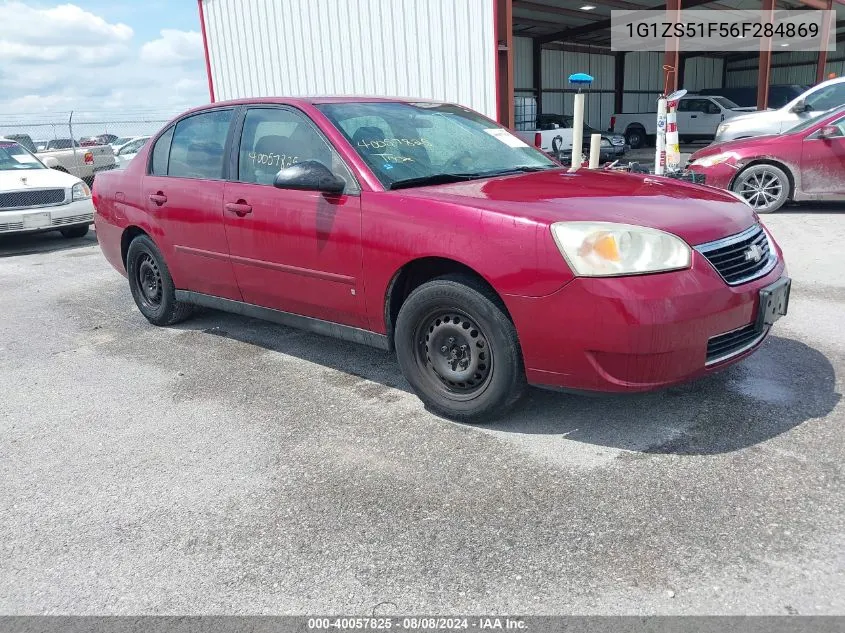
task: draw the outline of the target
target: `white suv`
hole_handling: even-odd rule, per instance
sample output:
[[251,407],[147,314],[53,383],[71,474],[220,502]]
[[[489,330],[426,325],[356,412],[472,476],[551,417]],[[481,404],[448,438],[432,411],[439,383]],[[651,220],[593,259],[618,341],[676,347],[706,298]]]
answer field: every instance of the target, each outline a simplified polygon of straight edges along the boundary
[[88,185],[78,178],[67,173],[48,168],[38,158],[16,142],[0,137],[0,235],[27,232],[60,231],[63,236],[70,238],[82,237],[87,233],[92,222],[94,210]]
[[845,78],[835,78],[814,86],[779,109],[760,111],[735,117],[720,124],[716,131],[715,143],[750,137],[777,134],[785,131],[801,122],[833,108],[845,104]]

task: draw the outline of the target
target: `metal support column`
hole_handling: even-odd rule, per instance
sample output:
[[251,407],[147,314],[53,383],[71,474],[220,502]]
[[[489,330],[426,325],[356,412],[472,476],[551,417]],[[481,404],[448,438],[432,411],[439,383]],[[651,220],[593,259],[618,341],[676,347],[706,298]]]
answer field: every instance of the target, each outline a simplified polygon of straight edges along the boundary
[[[817,63],[815,83],[819,83],[825,80],[825,69],[827,61],[827,52],[826,48],[822,48],[819,53],[819,57]],[[822,28],[820,38],[824,47],[828,41],[831,26],[830,13],[826,13],[822,23]],[[833,0],[827,0],[826,8],[827,12],[832,10]]]
[[[758,67],[758,81],[757,104],[758,110],[763,110],[767,108],[768,104],[768,97],[771,67],[771,38],[762,38],[760,44],[760,49]],[[775,0],[762,0],[762,22],[773,22]]]
[[619,113],[623,112],[624,94],[625,64],[625,52],[615,52],[614,77],[614,112]]
[[533,86],[536,94],[537,106],[536,110],[538,117],[542,112],[543,77],[542,72],[542,45],[536,38],[532,40],[533,44]]
[[514,128],[514,95],[513,72],[513,23],[512,0],[496,0],[497,79],[497,107],[499,123],[509,128]]
[[[679,86],[680,59],[679,50],[679,40],[674,37],[666,39],[664,59],[663,65],[672,69],[668,76],[668,82],[665,88],[667,94],[671,93],[677,90]],[[666,0],[666,7],[667,21],[677,22],[680,18],[681,0]],[[661,75],[661,83],[663,83],[663,72]]]

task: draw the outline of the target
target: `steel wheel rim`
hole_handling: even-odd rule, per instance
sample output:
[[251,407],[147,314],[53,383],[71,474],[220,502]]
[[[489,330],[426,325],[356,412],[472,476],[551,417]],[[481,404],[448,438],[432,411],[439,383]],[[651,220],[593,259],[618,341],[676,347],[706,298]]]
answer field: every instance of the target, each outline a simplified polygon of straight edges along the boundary
[[494,360],[488,337],[473,319],[461,311],[440,309],[432,312],[422,319],[415,333],[415,360],[427,382],[442,394],[454,400],[470,400],[478,396],[489,386],[493,374]]
[[155,310],[161,305],[163,290],[161,272],[157,263],[151,255],[144,253],[141,257],[137,267],[136,280],[142,301],[146,307]]
[[780,198],[783,192],[783,184],[779,176],[771,171],[765,169],[752,172],[744,176],[740,181],[737,193],[755,209],[766,209],[772,207]]

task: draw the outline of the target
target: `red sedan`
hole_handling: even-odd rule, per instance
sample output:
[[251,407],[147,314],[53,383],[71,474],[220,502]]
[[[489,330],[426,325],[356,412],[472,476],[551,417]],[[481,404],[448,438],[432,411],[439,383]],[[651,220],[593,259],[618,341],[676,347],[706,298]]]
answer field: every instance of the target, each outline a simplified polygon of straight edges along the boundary
[[520,398],[527,384],[588,391],[631,392],[663,387],[715,372],[753,352],[786,309],[790,284],[780,250],[748,205],[715,189],[654,177],[584,170],[572,174],[487,118],[457,105],[365,98],[267,99],[217,103],[183,114],[154,136],[124,171],[99,174],[95,188],[96,232],[105,257],[127,278],[138,309],[154,325],[171,325],[189,316],[196,305],[231,311],[391,350],[414,391],[436,413],[462,420],[485,420],[500,414]]
[[691,156],[689,169],[706,175],[706,184],[733,191],[760,213],[769,213],[779,210],[787,201],[824,200],[845,200],[845,105],[806,121],[782,134],[747,138],[711,145],[696,152]]

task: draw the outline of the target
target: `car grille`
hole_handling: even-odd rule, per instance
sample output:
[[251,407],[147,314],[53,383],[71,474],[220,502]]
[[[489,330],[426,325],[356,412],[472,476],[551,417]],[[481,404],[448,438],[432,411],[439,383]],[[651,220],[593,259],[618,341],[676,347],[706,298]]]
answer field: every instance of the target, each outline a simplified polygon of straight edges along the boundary
[[81,214],[83,215],[72,216],[60,218],[52,219],[51,224],[54,226],[73,224],[93,221],[93,214]]
[[710,365],[721,362],[748,350],[762,340],[767,331],[758,329],[757,324],[750,324],[741,328],[708,339],[706,364]]
[[773,269],[777,261],[776,253],[770,244],[767,235],[760,225],[756,225],[739,234],[695,247],[697,251],[704,255],[715,269],[729,285],[738,285],[763,276]]
[[0,233],[16,231],[23,230],[23,222],[17,222],[13,223],[0,223]]
[[29,190],[0,193],[0,209],[21,208],[51,205],[64,203],[66,194],[64,189],[41,189],[39,190]]

